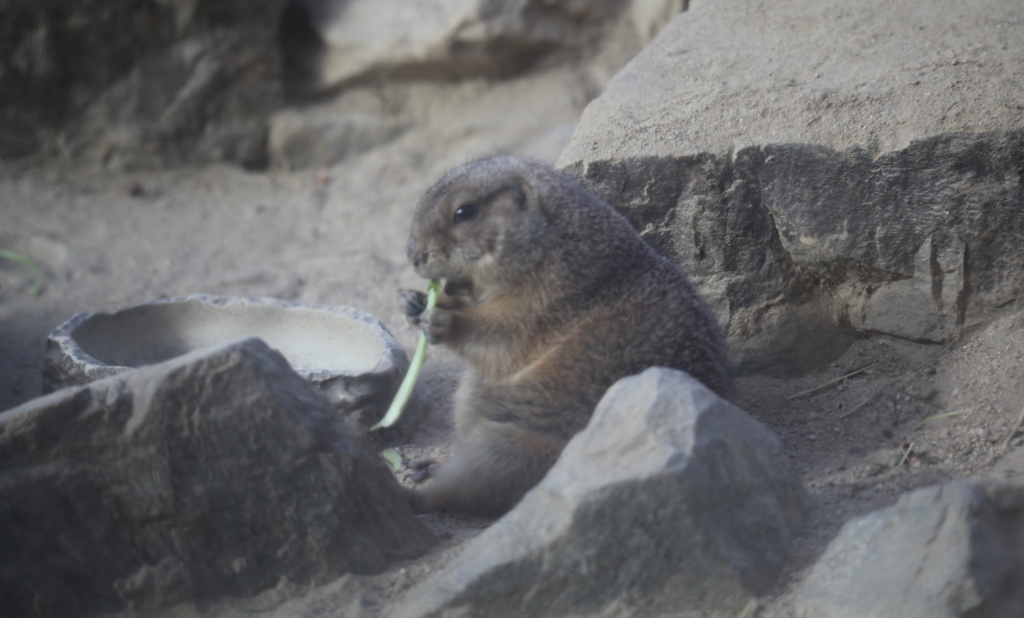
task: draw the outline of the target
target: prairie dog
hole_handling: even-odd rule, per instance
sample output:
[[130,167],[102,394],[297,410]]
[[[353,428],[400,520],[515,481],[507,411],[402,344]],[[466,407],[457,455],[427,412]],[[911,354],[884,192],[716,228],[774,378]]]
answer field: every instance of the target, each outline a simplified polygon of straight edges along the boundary
[[655,365],[683,369],[720,394],[729,395],[724,339],[715,320],[682,269],[654,251],[615,209],[574,181],[541,163],[516,157],[496,157],[471,162],[448,173],[420,198],[414,216],[406,254],[419,276],[445,281],[435,309],[425,311],[425,294],[409,290],[399,291],[400,308],[426,335],[430,343],[448,346],[469,365],[454,399],[455,434],[451,460],[430,469],[431,481],[413,494],[414,507],[423,512],[450,510],[496,516],[508,510],[547,473],[570,438],[585,427],[599,399],[615,381]]

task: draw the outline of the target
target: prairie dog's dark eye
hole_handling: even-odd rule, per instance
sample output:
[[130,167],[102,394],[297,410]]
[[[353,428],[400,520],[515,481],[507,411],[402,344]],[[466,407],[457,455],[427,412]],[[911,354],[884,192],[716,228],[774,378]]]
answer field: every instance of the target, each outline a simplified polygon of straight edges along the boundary
[[475,217],[478,211],[478,206],[469,202],[458,207],[453,214],[453,223],[456,224],[469,220]]

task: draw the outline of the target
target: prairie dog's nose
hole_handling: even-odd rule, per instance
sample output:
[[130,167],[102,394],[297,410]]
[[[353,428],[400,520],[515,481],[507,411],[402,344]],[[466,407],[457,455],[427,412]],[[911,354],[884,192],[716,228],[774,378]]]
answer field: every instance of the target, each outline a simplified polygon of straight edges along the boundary
[[407,259],[411,262],[414,267],[418,267],[427,263],[429,256],[429,251],[425,248],[418,247],[414,240],[410,239],[407,248]]

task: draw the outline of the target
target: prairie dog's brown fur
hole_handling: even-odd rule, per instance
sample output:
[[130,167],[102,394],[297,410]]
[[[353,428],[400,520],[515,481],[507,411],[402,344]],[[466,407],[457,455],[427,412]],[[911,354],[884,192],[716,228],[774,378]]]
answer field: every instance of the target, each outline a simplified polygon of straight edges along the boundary
[[425,332],[431,343],[447,345],[470,365],[457,392],[454,411],[456,435],[451,458],[432,472],[432,479],[413,499],[420,511],[453,510],[495,515],[508,510],[545,475],[572,436],[585,427],[599,399],[613,382],[655,365],[683,369],[720,394],[729,394],[724,341],[716,322],[687,277],[677,266],[655,252],[617,211],[577,183],[543,164],[515,157],[497,157],[472,162],[450,172],[426,192],[416,208],[407,253],[419,276],[446,282],[435,309],[426,312],[424,293],[405,290],[398,295],[404,313]]

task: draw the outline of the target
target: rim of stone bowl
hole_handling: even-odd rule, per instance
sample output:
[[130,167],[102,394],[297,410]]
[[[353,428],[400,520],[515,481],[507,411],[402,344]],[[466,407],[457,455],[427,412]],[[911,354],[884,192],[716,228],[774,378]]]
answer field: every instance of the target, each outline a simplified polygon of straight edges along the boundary
[[[338,316],[363,325],[383,343],[380,355],[373,367],[347,370],[340,368],[313,369],[297,367],[288,359],[297,373],[315,383],[336,378],[361,376],[367,373],[393,375],[396,371],[403,376],[408,367],[408,359],[403,348],[378,318],[364,311],[345,305],[334,306],[305,303],[268,297],[228,297],[205,294],[195,294],[189,296],[160,299],[121,307],[111,312],[86,312],[77,314],[54,329],[49,336],[47,366],[44,370],[44,390],[54,390],[50,386],[77,384],[84,384],[100,378],[133,370],[139,367],[165,361],[190,351],[184,350],[177,354],[172,353],[152,362],[135,365],[111,364],[97,358],[85,350],[73,335],[85,324],[98,317],[112,318],[149,307],[156,307],[193,302],[217,308],[248,307],[265,307],[291,310],[298,309]],[[225,338],[207,345],[216,345],[247,336],[260,337],[258,333]],[[52,362],[53,354],[62,354],[69,358],[63,363]],[[272,342],[266,342],[272,347],[277,348]]]

